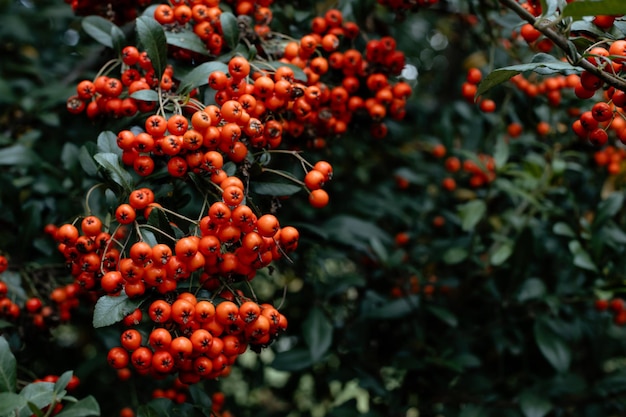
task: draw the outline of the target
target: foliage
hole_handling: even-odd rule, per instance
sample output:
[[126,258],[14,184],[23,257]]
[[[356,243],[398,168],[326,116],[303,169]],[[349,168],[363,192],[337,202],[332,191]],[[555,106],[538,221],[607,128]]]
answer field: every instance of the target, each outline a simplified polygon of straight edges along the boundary
[[[0,415],[125,415],[150,416],[185,415],[288,416],[570,416],[622,415],[626,407],[624,268],[625,229],[624,196],[626,125],[621,43],[626,32],[623,1],[484,1],[406,2],[340,1],[336,9],[317,2],[223,2],[207,38],[190,23],[158,23],[156,6],[145,2],[111,3],[107,12],[93,2],[2,2],[0,15],[3,59],[0,63],[0,208],[0,253],[9,265],[0,275]],[[196,165],[144,148],[141,152],[153,165],[134,163],[140,152],[124,148],[120,132],[149,130],[144,120],[154,112],[169,118],[226,103],[211,77],[220,72],[236,79],[228,64],[241,57],[252,64],[251,83],[286,66],[293,72],[293,86],[302,95],[318,78],[331,88],[361,81],[352,94],[364,100],[350,112],[329,105],[313,120],[293,109],[307,109],[295,94],[257,115],[268,133],[281,120],[282,137],[243,133],[247,153],[241,157],[232,145],[211,150],[224,156],[223,166]],[[243,179],[246,204],[259,216],[270,214],[300,233],[291,245],[269,232],[274,242],[272,264],[249,262],[253,269],[224,271],[221,257],[178,278],[171,287],[136,283],[126,277],[120,287],[103,284],[110,246],[118,245],[124,259],[135,242],[176,247],[190,236],[205,237],[210,207],[226,198],[221,175]],[[149,317],[149,306],[161,299],[170,304],[187,292],[218,306],[250,299],[277,314],[266,340],[250,333],[223,372],[193,379],[182,357],[166,373],[139,367],[130,330],[137,330],[144,348],[155,327],[186,336],[186,321],[161,323]],[[369,72],[383,74],[391,87],[408,85],[412,94],[396,103],[368,87],[364,73],[334,68],[319,75],[310,69],[316,56],[332,59],[324,47],[285,62],[289,41],[306,39],[321,17],[337,12],[360,32],[355,36],[343,25],[338,48],[363,51]],[[95,251],[99,255],[95,271],[78,268],[58,230],[66,224],[80,228],[84,219],[98,220],[110,235]],[[100,91],[82,98],[79,82],[120,76],[129,67],[154,84],[119,95],[134,105],[127,115]],[[145,189],[153,190],[152,212],[134,207],[128,230],[119,210]],[[383,61],[366,54],[372,40],[387,42],[396,58]],[[150,66],[121,62],[128,45],[146,52]],[[315,160],[332,163],[332,175],[311,186]],[[244,240],[223,238],[219,249],[231,259]],[[121,345],[132,363],[122,367],[110,353]],[[321,186],[330,198],[327,205],[307,200]],[[81,384],[68,389],[73,374]]]

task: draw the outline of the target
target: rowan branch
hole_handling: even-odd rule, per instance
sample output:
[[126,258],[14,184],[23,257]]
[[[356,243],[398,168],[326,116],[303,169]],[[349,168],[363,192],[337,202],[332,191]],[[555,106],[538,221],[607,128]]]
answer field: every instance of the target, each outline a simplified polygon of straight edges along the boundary
[[556,46],[565,52],[572,64],[582,69],[595,75],[609,85],[619,90],[626,91],[626,80],[616,75],[606,71],[599,67],[593,64],[582,56],[563,34],[555,30],[550,26],[538,24],[538,19],[514,0],[499,0],[500,3],[514,12],[523,19],[532,25],[547,38],[551,40]]

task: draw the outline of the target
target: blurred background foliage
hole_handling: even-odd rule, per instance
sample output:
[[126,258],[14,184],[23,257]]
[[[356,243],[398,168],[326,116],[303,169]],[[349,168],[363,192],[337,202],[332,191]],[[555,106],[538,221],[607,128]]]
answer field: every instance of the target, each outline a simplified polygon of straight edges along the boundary
[[[561,104],[551,107],[543,96],[530,98],[508,83],[487,93],[499,104],[495,113],[483,113],[460,96],[468,68],[480,67],[485,74],[494,68],[527,61],[535,51],[510,36],[521,21],[495,2],[449,1],[402,16],[370,0],[332,2],[275,2],[273,28],[296,38],[308,32],[310,19],[337,5],[347,19],[357,22],[366,38],[394,36],[407,61],[402,77],[414,88],[404,121],[388,121],[389,136],[378,141],[356,124],[341,138],[329,138],[323,150],[307,150],[312,160],[325,159],[334,165],[334,180],[326,186],[332,200],[324,210],[311,210],[301,192],[282,203],[281,223],[297,226],[302,240],[291,262],[280,262],[252,283],[259,297],[273,301],[289,319],[289,330],[266,351],[243,355],[228,378],[200,385],[200,392],[225,392],[228,409],[236,416],[606,416],[626,413],[626,331],[610,312],[595,310],[595,299],[611,300],[623,292],[624,250],[623,172],[610,176],[593,161],[593,148],[577,139],[569,127],[573,120],[567,110],[591,105],[564,91]],[[0,252],[10,258],[11,270],[2,276],[19,299],[33,293],[44,294],[69,279],[53,242],[41,232],[47,223],[62,224],[85,212],[85,192],[102,179],[85,175],[79,160],[80,148],[96,140],[101,130],[115,131],[122,120],[93,121],[67,114],[65,102],[79,80],[92,77],[110,53],[85,34],[68,4],[53,0],[3,1],[0,7]],[[171,381],[119,380],[105,362],[106,349],[117,343],[118,328],[92,329],[90,307],[82,307],[70,323],[23,341],[8,328],[25,379],[71,369],[81,378],[80,393],[95,395],[105,415],[116,415],[123,406],[132,406],[145,416],[169,414],[146,406],[155,386],[168,387]],[[457,188],[449,192],[440,185],[450,174],[432,150],[438,145],[444,145],[447,155],[478,162],[480,153],[495,159],[495,179],[485,186],[472,187],[462,172],[455,174]],[[521,137],[510,138],[506,127],[516,121],[524,127]],[[541,137],[534,128],[544,120],[552,130]],[[182,408],[181,415],[197,415],[201,408]],[[192,212],[200,206],[192,199],[184,209]],[[197,392],[187,400],[193,404],[204,398]]]

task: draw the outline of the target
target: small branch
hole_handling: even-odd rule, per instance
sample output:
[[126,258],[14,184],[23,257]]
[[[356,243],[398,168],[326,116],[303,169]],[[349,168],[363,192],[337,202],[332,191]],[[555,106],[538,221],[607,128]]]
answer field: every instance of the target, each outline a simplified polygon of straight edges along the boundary
[[499,0],[501,4],[513,11],[519,16],[531,24],[558,47],[565,52],[572,64],[581,68],[595,75],[611,86],[622,91],[626,91],[626,80],[607,72],[596,66],[584,58],[574,49],[570,47],[570,43],[567,37],[548,26],[537,25],[537,18],[525,9],[518,3],[514,0]]

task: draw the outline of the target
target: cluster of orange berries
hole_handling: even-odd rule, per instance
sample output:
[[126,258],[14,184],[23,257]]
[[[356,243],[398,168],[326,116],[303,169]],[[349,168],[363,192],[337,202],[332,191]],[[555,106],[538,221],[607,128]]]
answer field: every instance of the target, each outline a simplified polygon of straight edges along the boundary
[[[444,167],[447,172],[451,174],[463,173],[469,176],[468,183],[470,187],[475,188],[481,187],[491,182],[496,178],[494,158],[490,155],[482,153],[478,153],[477,160],[469,159],[462,160],[455,156],[448,156],[444,161]],[[457,187],[457,180],[452,176],[448,176],[442,180],[442,187],[448,191],[454,191]],[[445,147],[441,144],[436,144],[431,151],[432,155],[439,159],[444,158],[446,153]]]
[[594,160],[597,166],[601,167],[605,167],[609,175],[614,175],[618,174],[621,170],[622,161],[626,158],[626,149],[621,147],[619,148],[609,145],[599,150],[594,153]]
[[128,328],[121,333],[119,345],[110,349],[107,356],[108,363],[117,370],[131,366],[137,373],[158,378],[174,374],[185,384],[192,384],[204,379],[212,379],[229,374],[232,365],[238,356],[246,351],[248,347],[256,351],[266,346],[282,331],[287,328],[287,319],[270,304],[259,304],[236,293],[234,301],[223,299],[215,303],[209,299],[198,299],[193,293],[183,292],[177,295],[175,300],[169,302],[164,299],[156,299],[148,306],[148,314],[152,323],[152,329],[145,340],[140,331],[135,328]]
[[461,87],[461,94],[464,99],[470,103],[478,103],[480,110],[486,113],[493,113],[496,109],[496,104],[494,100],[477,96],[478,85],[482,80],[482,72],[477,67],[472,67],[467,70],[466,78]]
[[116,66],[121,65],[122,69],[119,78],[106,75],[99,75],[93,80],[82,80],[77,84],[76,93],[67,99],[66,107],[71,114],[79,114],[85,111],[89,118],[95,118],[101,115],[112,117],[132,117],[139,112],[144,113],[152,111],[156,106],[156,102],[136,99],[132,97],[133,93],[142,90],[148,90],[159,87],[162,91],[169,91],[175,87],[173,80],[173,71],[170,66],[165,70],[161,79],[157,78],[151,61],[146,52],[140,52],[136,47],[129,45],[122,49],[120,58],[111,62],[108,68],[109,72]]
[[368,40],[364,53],[352,47],[352,42],[342,42],[343,39],[354,40],[361,30],[354,22],[345,22],[340,10],[332,9],[313,19],[310,33],[286,45],[280,61],[300,67],[306,75],[306,84],[293,93],[299,95],[285,119],[289,120],[287,131],[292,137],[299,138],[304,135],[315,146],[323,146],[325,136],[343,134],[356,116],[363,115],[371,122],[370,131],[375,138],[386,137],[388,129],[383,120],[388,116],[396,120],[404,119],[406,100],[412,92],[410,85],[403,81],[393,81],[392,77],[399,75],[405,64],[405,54],[396,49],[396,40],[390,36]]

